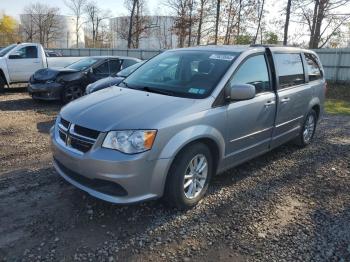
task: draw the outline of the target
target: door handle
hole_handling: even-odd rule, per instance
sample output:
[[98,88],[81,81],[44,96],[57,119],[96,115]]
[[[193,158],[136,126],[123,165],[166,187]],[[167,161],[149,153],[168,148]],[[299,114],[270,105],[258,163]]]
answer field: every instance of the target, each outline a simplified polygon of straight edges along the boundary
[[289,97],[286,97],[282,98],[280,102],[282,103],[286,103],[290,101],[290,98]]
[[275,101],[268,101],[264,104],[266,108],[267,107],[268,107],[275,104]]
[[41,62],[32,62],[35,64],[39,64]]

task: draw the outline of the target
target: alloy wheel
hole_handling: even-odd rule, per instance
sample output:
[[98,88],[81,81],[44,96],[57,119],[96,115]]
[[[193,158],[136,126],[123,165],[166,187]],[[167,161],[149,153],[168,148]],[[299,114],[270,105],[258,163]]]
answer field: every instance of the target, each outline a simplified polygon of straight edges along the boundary
[[313,134],[314,134],[315,126],[315,119],[314,115],[310,114],[305,122],[303,134],[303,138],[305,143],[309,143],[312,138]]
[[194,156],[187,166],[184,176],[184,191],[185,195],[188,199],[192,199],[198,196],[202,191],[204,187],[207,180],[208,174],[208,162],[206,158],[203,154],[199,154],[195,156]]

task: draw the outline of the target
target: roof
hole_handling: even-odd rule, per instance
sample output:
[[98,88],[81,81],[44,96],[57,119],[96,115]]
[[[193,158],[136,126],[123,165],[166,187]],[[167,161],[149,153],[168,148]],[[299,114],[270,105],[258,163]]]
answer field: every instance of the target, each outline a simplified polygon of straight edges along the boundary
[[87,56],[85,57],[81,57],[84,58],[88,58],[103,59],[113,58],[124,59],[128,59],[137,61],[141,61],[143,60],[134,57],[124,56]]
[[273,51],[289,51],[287,52],[296,51],[300,51],[298,52],[304,51],[308,51],[310,50],[306,50],[296,47],[285,46],[269,45],[201,45],[203,46],[198,46],[185,48],[171,49],[174,50],[188,50],[192,51],[197,50],[212,51],[214,48],[216,52],[217,51],[236,52],[241,52],[253,49],[269,48]]

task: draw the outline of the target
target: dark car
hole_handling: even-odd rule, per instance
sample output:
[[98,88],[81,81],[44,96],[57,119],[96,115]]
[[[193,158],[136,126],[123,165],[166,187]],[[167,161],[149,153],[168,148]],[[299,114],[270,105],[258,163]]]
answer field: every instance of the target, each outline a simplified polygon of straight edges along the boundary
[[45,53],[46,57],[62,57],[62,54],[61,53],[57,51],[45,50]]
[[136,58],[103,56],[105,57],[92,57],[84,58],[64,68],[52,68],[40,69],[31,76],[28,88],[29,94],[32,95],[33,99],[44,100],[60,100],[65,103],[67,103],[83,95],[87,85],[103,78],[117,74],[121,69],[142,61]]
[[144,61],[137,63],[126,68],[122,70],[116,74],[99,80],[93,83],[89,84],[86,88],[86,94],[89,94],[97,91],[114,85],[118,85],[120,83],[128,76],[141,66],[145,61]]

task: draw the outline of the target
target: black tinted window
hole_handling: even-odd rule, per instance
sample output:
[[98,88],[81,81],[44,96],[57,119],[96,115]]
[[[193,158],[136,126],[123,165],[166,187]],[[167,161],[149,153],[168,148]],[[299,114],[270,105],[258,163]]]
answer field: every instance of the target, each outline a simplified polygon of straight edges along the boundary
[[249,58],[245,61],[243,63],[235,73],[231,81],[230,80],[230,85],[246,84],[250,84],[254,85],[256,89],[256,93],[266,92],[271,90],[271,86],[270,84],[268,70],[266,62],[264,55],[258,55]]
[[26,46],[28,47],[24,47],[16,51],[16,53],[20,56],[17,58],[21,59],[24,59],[37,58],[38,56],[37,48],[34,46]]
[[105,62],[94,69],[94,73],[97,74],[105,74],[109,75],[109,62],[107,61]]
[[320,68],[318,64],[317,59],[314,55],[307,53],[305,53],[305,57],[307,64],[308,69],[309,81],[313,81],[322,78],[322,74]]
[[119,72],[120,70],[120,64],[121,64],[120,60],[110,60],[109,63],[110,70],[110,74],[115,74]]
[[280,53],[274,55],[276,67],[279,75],[279,80],[280,88],[283,88],[304,83],[305,82],[303,66],[301,56],[300,54],[291,53],[287,53],[285,54]]

